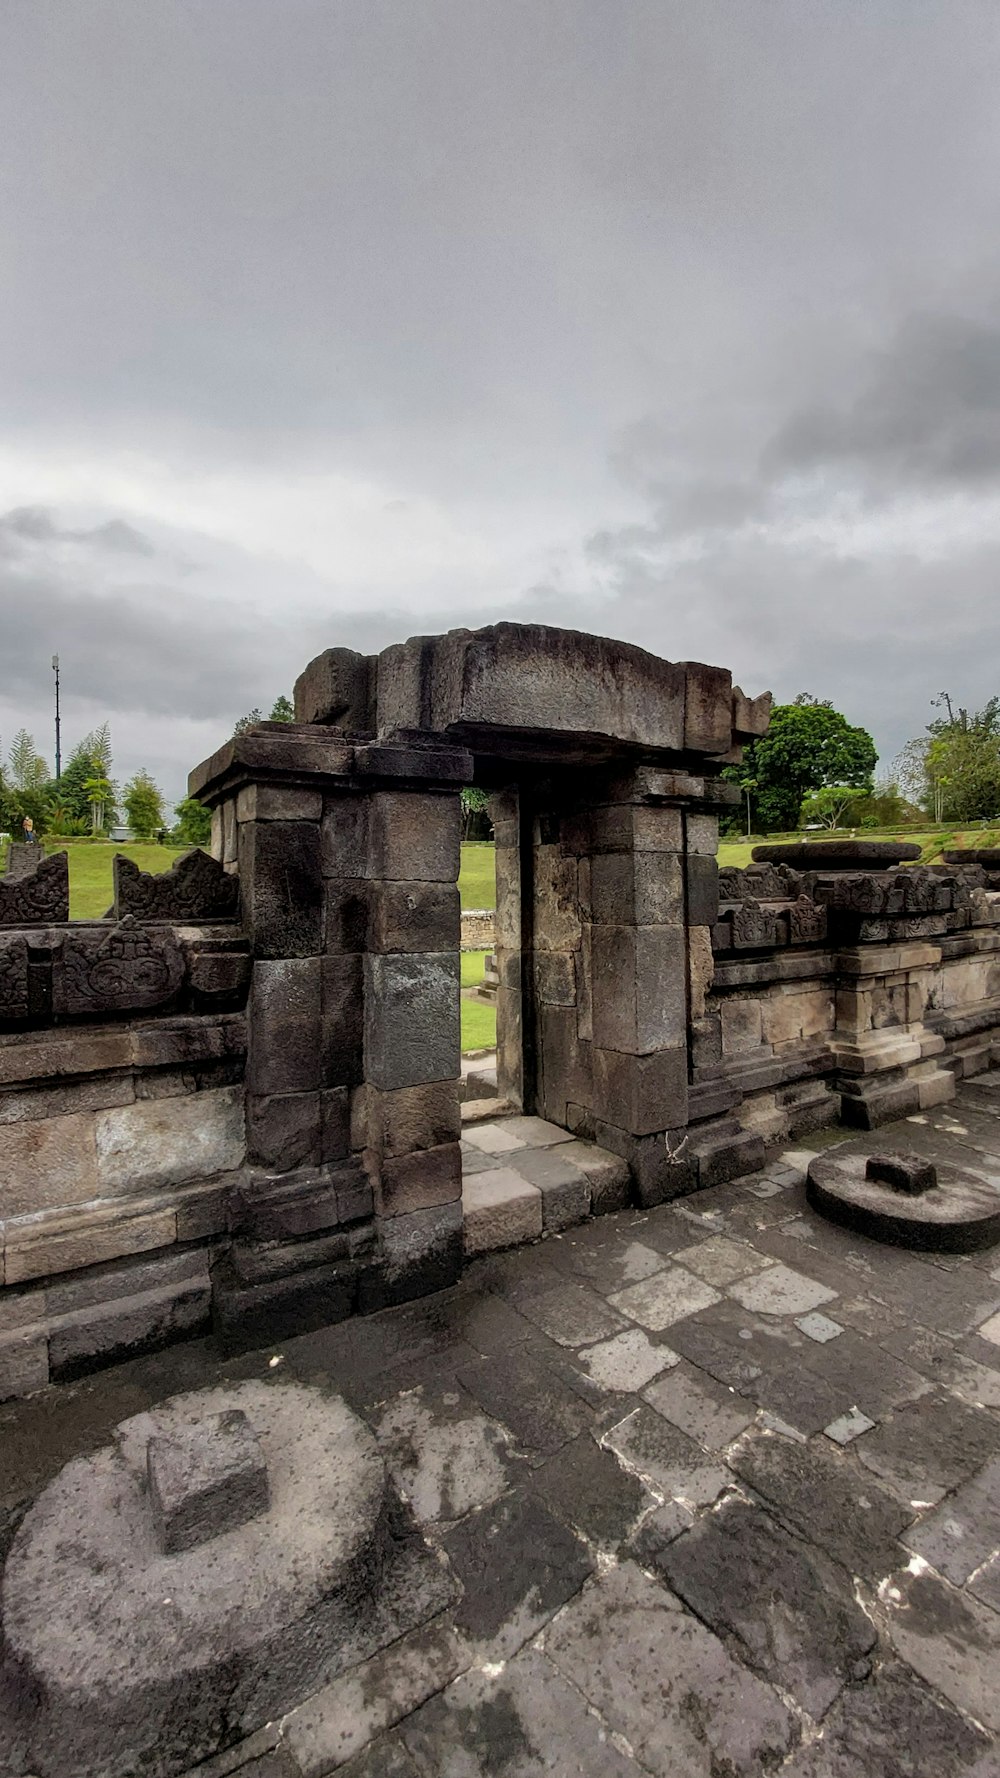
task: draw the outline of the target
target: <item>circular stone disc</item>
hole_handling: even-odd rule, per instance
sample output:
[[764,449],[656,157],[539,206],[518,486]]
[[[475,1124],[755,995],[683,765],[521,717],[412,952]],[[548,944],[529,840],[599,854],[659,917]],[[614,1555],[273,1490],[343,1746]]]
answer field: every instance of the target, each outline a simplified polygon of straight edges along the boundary
[[837,839],[828,841],[806,841],[758,845],[752,849],[753,862],[783,863],[793,868],[819,870],[844,870],[858,872],[889,869],[904,862],[914,862],[920,858],[921,848],[914,843],[890,841]]
[[[35,1679],[45,1700],[45,1744],[60,1751],[42,1765],[43,1774],[126,1772],[137,1745],[146,1749],[143,1772],[176,1770],[175,1734],[185,1754],[203,1732],[212,1738],[273,1682],[282,1680],[287,1698],[308,1678],[321,1644],[349,1637],[360,1615],[371,1608],[389,1538],[389,1498],[383,1464],[371,1432],[340,1398],[295,1384],[246,1382],[180,1396],[117,1427],[113,1445],[70,1462],[40,1496],[18,1529],[3,1572],[2,1605],[6,1642],[19,1667]],[[146,1452],[150,1435],[165,1436],[235,1407],[246,1414],[267,1459],[270,1510],[191,1549],[166,1556],[158,1546],[146,1489]]]
[[808,1202],[828,1219],[866,1236],[892,1244],[928,1251],[968,1252],[988,1247],[1000,1240],[1000,1192],[970,1173],[945,1166],[938,1167],[938,1186],[913,1196],[866,1177],[867,1153],[829,1154],[810,1161],[806,1186]]

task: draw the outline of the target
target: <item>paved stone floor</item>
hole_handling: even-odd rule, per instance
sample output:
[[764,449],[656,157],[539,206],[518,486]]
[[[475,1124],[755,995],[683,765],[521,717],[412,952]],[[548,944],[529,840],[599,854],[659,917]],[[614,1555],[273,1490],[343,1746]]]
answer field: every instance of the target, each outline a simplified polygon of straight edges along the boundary
[[[200,1778],[318,1778],[335,1769],[347,1778],[730,1777],[781,1771],[795,1778],[998,1778],[1000,1761],[1000,1250],[967,1258],[921,1257],[872,1244],[822,1223],[804,1204],[802,1152],[788,1152],[762,1173],[650,1212],[622,1211],[511,1253],[478,1259],[453,1291],[225,1363],[202,1341],[0,1408],[0,1513],[8,1519],[74,1453],[103,1444],[115,1422],[170,1393],[227,1376],[293,1377],[342,1392],[374,1427],[395,1477],[465,1590],[456,1609],[340,1679],[226,1757],[199,1768]],[[1000,1186],[1000,1077],[965,1086],[954,1103],[852,1145],[908,1148],[963,1162]]]

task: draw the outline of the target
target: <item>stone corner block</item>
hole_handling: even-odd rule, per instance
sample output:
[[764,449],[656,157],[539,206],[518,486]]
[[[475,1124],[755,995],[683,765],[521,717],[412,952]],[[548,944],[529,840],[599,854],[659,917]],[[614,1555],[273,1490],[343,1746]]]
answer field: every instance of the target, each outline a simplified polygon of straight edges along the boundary
[[147,1472],[150,1505],[159,1546],[168,1555],[191,1549],[266,1512],[270,1501],[267,1468],[261,1445],[245,1414],[237,1408],[209,1416],[184,1430],[149,1438],[147,1450]]

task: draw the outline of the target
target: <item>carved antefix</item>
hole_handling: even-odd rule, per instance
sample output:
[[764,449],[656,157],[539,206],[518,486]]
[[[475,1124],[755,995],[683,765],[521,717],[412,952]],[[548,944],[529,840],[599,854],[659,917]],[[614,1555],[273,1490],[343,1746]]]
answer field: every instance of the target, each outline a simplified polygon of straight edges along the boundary
[[28,954],[26,941],[20,935],[0,936],[0,1022],[21,1020],[28,1015]]
[[132,861],[118,853],[114,859],[114,912],[118,920],[130,915],[139,921],[173,922],[194,924],[234,919],[238,911],[239,885],[237,876],[226,872],[222,865],[202,850],[193,850],[177,861],[169,872],[157,875],[142,872]]
[[825,908],[818,906],[808,897],[802,895],[787,910],[788,915],[790,939],[793,944],[811,943],[824,941],[827,935],[827,912]]
[[32,872],[23,872],[15,878],[0,878],[0,926],[20,926],[48,923],[61,923],[69,920],[69,896],[68,857],[64,851],[45,856],[37,846],[38,861]]
[[770,948],[780,943],[782,938],[782,922],[779,914],[764,910],[754,898],[748,898],[732,913],[732,940],[734,948]]
[[53,1009],[56,1015],[82,1015],[113,1012],[124,1013],[158,1007],[172,1000],[184,981],[186,965],[183,953],[172,933],[142,931],[130,917],[111,929],[85,928],[67,933],[53,966]]

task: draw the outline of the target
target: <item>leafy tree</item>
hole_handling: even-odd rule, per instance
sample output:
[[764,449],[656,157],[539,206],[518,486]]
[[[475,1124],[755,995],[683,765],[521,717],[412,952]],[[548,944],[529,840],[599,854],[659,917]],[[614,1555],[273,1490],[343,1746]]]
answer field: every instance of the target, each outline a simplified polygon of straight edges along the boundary
[[163,795],[149,773],[143,769],[136,772],[125,788],[123,802],[128,825],[143,839],[155,838],[163,826]]
[[37,753],[33,737],[22,728],[15,737],[9,755],[9,776],[13,788],[18,791],[40,791],[49,780],[49,771],[45,760]]
[[936,820],[960,822],[995,817],[1000,811],[1000,699],[992,698],[981,711],[970,713],[961,707],[955,712],[949,695],[943,692],[935,702],[946,713],[928,725],[928,741],[924,752],[925,802]]
[[475,838],[490,838],[491,830],[487,812],[488,795],[486,791],[479,787],[464,787],[461,792],[461,839],[465,841]]
[[189,796],[176,805],[175,812],[178,819],[173,836],[183,843],[193,846],[206,846],[210,845],[212,822],[211,811],[196,799]]
[[[92,805],[85,786],[98,775],[110,782],[113,763],[110,726],[106,723],[82,739],[74,748],[62,772],[57,791],[57,802],[63,814],[63,831],[74,831],[74,824],[79,824],[75,830],[84,832],[92,829]],[[104,820],[107,825],[113,824],[116,813],[113,786],[112,794],[105,805]]]
[[240,735],[263,720],[262,713],[257,706],[236,720],[233,730],[233,736]]
[[815,825],[830,829],[857,825],[861,818],[859,812],[860,806],[869,800],[869,791],[864,787],[840,786],[824,786],[806,796],[802,804],[799,820],[800,826]]
[[827,701],[818,701],[803,693],[791,704],[775,706],[767,735],[754,740],[746,747],[742,765],[728,769],[726,775],[750,793],[754,831],[786,831],[796,827],[804,797],[829,785],[870,790],[877,756],[871,736],[862,728],[853,726]]
[[104,774],[98,761],[94,761],[93,774],[86,782],[84,787],[91,810],[91,829],[95,835],[104,828],[107,809],[114,797],[115,787]]
[[270,712],[268,720],[275,722],[291,723],[294,719],[294,708],[290,699],[282,693],[276,700]]

